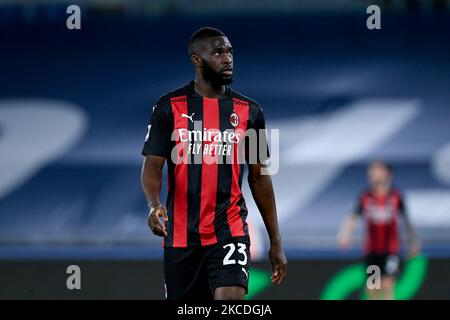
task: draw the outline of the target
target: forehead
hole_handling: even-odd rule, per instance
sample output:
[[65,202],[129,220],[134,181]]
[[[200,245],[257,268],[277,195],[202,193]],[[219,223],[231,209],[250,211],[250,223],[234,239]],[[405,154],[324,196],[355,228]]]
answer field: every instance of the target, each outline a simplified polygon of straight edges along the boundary
[[374,164],[373,164],[369,167],[369,171],[381,171],[388,172],[387,168],[382,164],[376,163]]
[[207,49],[224,48],[230,48],[232,47],[230,42],[228,38],[224,36],[220,36],[218,37],[213,37],[206,39],[205,43]]

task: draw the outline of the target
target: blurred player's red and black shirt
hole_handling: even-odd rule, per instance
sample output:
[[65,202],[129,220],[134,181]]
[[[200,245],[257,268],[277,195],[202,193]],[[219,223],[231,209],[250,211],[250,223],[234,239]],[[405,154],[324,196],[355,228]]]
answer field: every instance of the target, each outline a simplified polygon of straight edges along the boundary
[[400,215],[406,215],[406,212],[403,198],[399,190],[395,189],[390,190],[386,195],[377,195],[368,189],[359,196],[355,210],[355,213],[363,216],[366,222],[365,243],[364,250],[366,254],[398,254],[400,249],[399,224],[399,219]]
[[[246,222],[247,208],[241,190],[243,171],[245,167],[245,161],[237,162],[238,152],[244,152],[244,159],[248,159],[245,149],[237,146],[243,140],[246,129],[265,129],[265,121],[262,111],[257,102],[234,91],[228,86],[224,95],[218,98],[201,97],[194,89],[194,81],[161,97],[154,107],[145,144],[142,151],[143,156],[152,155],[166,157],[168,166],[168,192],[166,204],[168,215],[166,226],[168,235],[164,240],[164,247],[179,247],[204,246],[226,241],[234,237],[248,236],[248,227]],[[257,161],[265,160],[257,156]],[[223,162],[218,163],[219,156]],[[260,145],[260,139],[255,142]],[[186,164],[188,156],[190,161]]]

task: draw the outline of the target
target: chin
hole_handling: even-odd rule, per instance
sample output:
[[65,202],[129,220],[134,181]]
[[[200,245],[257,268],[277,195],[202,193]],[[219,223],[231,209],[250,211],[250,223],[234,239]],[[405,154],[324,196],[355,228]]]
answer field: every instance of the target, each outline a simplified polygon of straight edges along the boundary
[[233,82],[233,78],[232,77],[230,78],[222,78],[221,82],[222,82],[223,85],[228,85],[232,83]]

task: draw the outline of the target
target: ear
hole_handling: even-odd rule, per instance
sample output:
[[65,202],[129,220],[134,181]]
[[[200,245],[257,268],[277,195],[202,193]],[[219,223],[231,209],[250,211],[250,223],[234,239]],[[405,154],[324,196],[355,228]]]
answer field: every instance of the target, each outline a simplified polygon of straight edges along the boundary
[[191,56],[191,60],[192,64],[196,67],[202,67],[202,62],[201,58],[197,55],[196,54],[192,54]]

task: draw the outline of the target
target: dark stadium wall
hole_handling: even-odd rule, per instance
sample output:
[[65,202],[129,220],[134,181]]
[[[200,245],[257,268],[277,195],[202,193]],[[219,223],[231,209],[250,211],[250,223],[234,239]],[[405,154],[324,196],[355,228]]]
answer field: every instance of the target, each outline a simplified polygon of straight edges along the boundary
[[[16,261],[0,261],[0,299],[151,299],[158,300],[164,298],[163,269],[161,262],[148,260],[137,261],[109,260],[100,261],[92,260],[58,260],[50,261],[16,260]],[[261,285],[261,277],[269,278],[270,267],[268,263],[255,263],[250,274],[250,285],[249,294],[252,299],[291,299],[296,300],[325,298],[323,294],[325,288],[339,272],[350,266],[355,265],[359,261],[337,259],[333,260],[312,259],[289,261],[288,279],[280,286],[272,286],[267,282]],[[425,275],[411,299],[448,299],[450,290],[450,279],[447,274],[450,267],[450,259],[434,259],[429,259]],[[81,289],[67,290],[66,281],[69,276],[66,272],[68,265],[79,265],[81,272]],[[362,290],[356,290],[344,298],[350,299],[360,299]],[[352,279],[348,279],[345,285],[350,283]],[[346,290],[341,287],[334,290]],[[415,282],[412,278],[407,282]],[[334,291],[335,296],[340,294]]]

